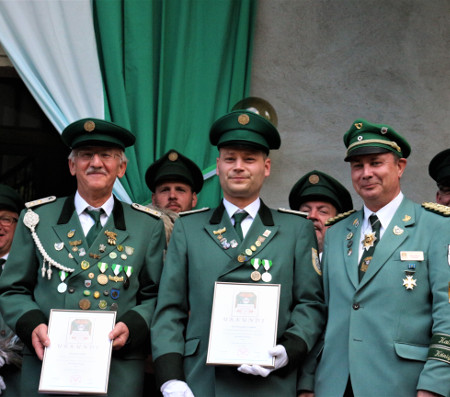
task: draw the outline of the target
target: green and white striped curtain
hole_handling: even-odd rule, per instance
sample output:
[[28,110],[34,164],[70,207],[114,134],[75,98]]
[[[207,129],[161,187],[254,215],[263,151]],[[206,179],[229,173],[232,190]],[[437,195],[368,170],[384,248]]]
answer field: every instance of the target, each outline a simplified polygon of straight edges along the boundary
[[[126,151],[130,161],[125,177],[115,183],[114,192],[121,200],[145,203],[149,201],[150,193],[144,181],[145,172],[149,165],[172,147],[194,160],[206,174],[214,168],[217,151],[209,144],[208,131],[213,121],[225,113],[249,92],[252,45],[257,0],[0,0],[0,42],[30,91],[59,132],[69,123],[83,117],[105,118],[130,129],[136,136],[136,145]],[[221,193],[216,177],[207,180],[200,196],[199,205],[215,206]]]

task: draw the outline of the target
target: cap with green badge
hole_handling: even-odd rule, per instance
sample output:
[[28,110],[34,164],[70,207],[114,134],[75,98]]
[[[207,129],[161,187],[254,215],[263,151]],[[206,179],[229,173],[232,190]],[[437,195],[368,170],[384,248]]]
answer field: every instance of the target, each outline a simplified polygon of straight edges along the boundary
[[226,146],[242,146],[264,151],[268,153],[270,149],[279,149],[281,141],[277,128],[269,121],[265,118],[251,111],[245,110],[237,110],[229,113],[215,121],[210,130],[210,140],[211,144],[217,146],[218,148]]
[[146,172],[145,179],[147,185],[152,192],[155,192],[156,186],[164,182],[172,181],[185,183],[189,185],[195,193],[199,193],[203,186],[203,176],[199,167],[191,160],[175,150],[171,149],[166,154],[149,166]]
[[18,193],[13,189],[9,186],[0,183],[0,210],[8,210],[13,212],[20,213],[25,207],[24,202]]
[[430,176],[436,181],[438,185],[443,186],[450,186],[450,148],[437,154],[431,161],[428,168]]
[[335,207],[338,212],[345,212],[351,210],[353,206],[351,195],[345,187],[335,179],[321,171],[313,170],[300,178],[293,187],[289,195],[289,204],[291,209],[298,210],[303,203],[310,201],[323,201],[331,203]]
[[85,118],[76,121],[68,125],[63,131],[61,136],[64,143],[72,149],[84,146],[94,146],[115,147],[119,147],[123,149],[126,147],[131,146],[135,143],[135,136],[128,130],[112,122],[94,118]]
[[390,126],[383,124],[377,124],[371,123],[363,119],[359,119],[354,121],[350,129],[345,134],[343,138],[347,151],[345,161],[349,161],[352,156],[371,154],[393,152],[401,158],[407,158],[411,151],[409,143]]

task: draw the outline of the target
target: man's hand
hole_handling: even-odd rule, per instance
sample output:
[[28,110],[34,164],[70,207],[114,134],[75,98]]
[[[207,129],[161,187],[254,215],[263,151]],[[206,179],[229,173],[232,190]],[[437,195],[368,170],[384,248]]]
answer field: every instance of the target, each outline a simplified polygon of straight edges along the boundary
[[113,341],[113,348],[114,350],[118,350],[123,347],[126,343],[129,337],[129,330],[127,326],[122,322],[118,322],[113,329],[109,334],[109,339]]
[[302,392],[297,396],[300,397],[314,397],[314,393],[312,392],[308,392],[304,391],[306,392]]
[[174,379],[166,382],[161,386],[161,391],[164,397],[194,397],[193,393],[189,387],[186,382]]
[[258,365],[248,365],[244,364],[237,368],[237,370],[243,373],[258,376],[267,377],[271,372],[287,365],[289,360],[287,355],[286,350],[283,345],[277,345],[269,350],[269,354],[273,357],[275,357],[275,363],[273,369],[264,368]]
[[48,326],[45,324],[39,324],[33,331],[31,337],[32,344],[35,350],[37,357],[42,361],[44,354],[44,348],[50,346],[50,340],[48,336]]

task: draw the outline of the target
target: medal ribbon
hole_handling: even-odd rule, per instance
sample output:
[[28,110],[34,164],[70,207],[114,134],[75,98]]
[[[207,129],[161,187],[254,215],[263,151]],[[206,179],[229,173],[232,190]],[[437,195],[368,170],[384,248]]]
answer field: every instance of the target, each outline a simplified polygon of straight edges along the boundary
[[119,275],[123,268],[123,266],[118,264],[113,264],[112,267],[114,273],[117,277]]
[[59,271],[59,273],[58,271],[61,282],[64,282],[69,273],[64,271]]
[[255,268],[253,269],[258,270],[259,266],[260,266],[261,260],[258,258],[255,258],[251,259],[251,265]]
[[272,261],[270,260],[265,259],[261,261],[263,265],[265,270],[268,272],[272,265]]
[[132,274],[134,270],[132,266],[125,266],[124,269],[127,276],[128,277],[130,277]]
[[108,264],[105,262],[99,262],[98,265],[97,265],[101,273],[104,273],[108,268]]

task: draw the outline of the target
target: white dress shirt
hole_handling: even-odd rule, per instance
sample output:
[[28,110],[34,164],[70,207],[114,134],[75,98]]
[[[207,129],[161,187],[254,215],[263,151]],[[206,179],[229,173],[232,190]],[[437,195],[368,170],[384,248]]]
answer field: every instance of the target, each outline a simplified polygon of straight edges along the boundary
[[237,212],[241,212],[246,211],[249,215],[242,221],[241,226],[244,239],[253,221],[257,215],[260,207],[261,202],[259,197],[253,202],[247,206],[243,210],[228,201],[224,197],[223,203],[230,219],[232,224],[234,225],[234,220],[233,215]]

